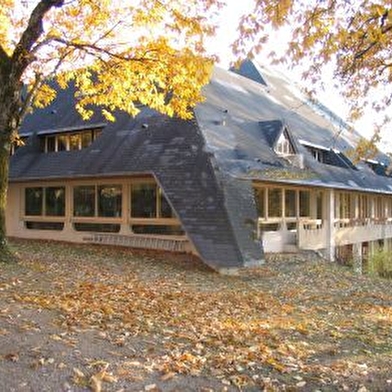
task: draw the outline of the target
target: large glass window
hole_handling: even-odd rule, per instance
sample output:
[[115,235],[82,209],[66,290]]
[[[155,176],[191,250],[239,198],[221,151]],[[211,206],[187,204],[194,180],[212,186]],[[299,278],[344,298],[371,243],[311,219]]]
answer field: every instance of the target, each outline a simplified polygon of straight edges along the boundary
[[98,187],[98,216],[109,217],[121,217],[122,203],[122,187],[119,185],[104,185]]
[[291,189],[286,189],[285,192],[285,216],[288,217],[296,217],[296,191]]
[[281,217],[282,215],[282,189],[278,188],[270,188],[268,191],[268,217]]
[[32,188],[26,188],[25,191],[25,215],[32,215],[36,216],[43,215],[43,188],[39,187],[34,187]]
[[132,184],[131,189],[131,217],[150,218],[155,218],[157,215],[156,201],[157,193],[157,188],[156,184],[150,183],[142,183],[138,184]]
[[74,216],[83,216],[90,217],[95,215],[95,186],[76,186],[73,193],[74,197],[73,202]]
[[310,191],[300,191],[299,194],[299,206],[300,210],[299,212],[301,217],[306,217],[310,216]]
[[45,209],[46,215],[51,216],[65,216],[65,187],[49,187],[45,189]]
[[78,186],[74,187],[74,216],[92,217],[96,216],[101,217],[121,217],[122,211],[122,185],[101,185],[97,187],[93,184],[88,186]]
[[254,192],[255,196],[255,200],[258,213],[258,216],[264,218],[265,216],[265,189],[263,188],[258,188],[255,188]]
[[65,216],[65,187],[48,187],[46,188],[40,187],[25,188],[25,215],[30,216]]
[[136,183],[131,185],[131,217],[138,218],[174,218],[174,213],[162,191],[156,183],[149,183]]

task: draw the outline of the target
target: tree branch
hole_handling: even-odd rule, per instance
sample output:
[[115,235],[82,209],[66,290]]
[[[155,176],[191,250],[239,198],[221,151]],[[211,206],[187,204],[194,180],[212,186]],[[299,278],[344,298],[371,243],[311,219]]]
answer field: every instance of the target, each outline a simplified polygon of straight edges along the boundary
[[[82,43],[70,41],[60,38],[53,38],[53,41],[60,43],[66,46],[81,50],[93,56],[97,57],[98,53],[106,55],[111,58],[126,61],[140,61],[151,60],[153,59],[148,59],[144,57],[135,57],[127,56],[112,52],[108,49],[102,48],[93,44],[86,43]],[[150,50],[144,54],[147,54],[148,52],[152,52],[155,50]]]
[[60,7],[64,5],[64,0],[41,0],[37,5],[32,12],[27,26],[15,48],[12,58],[12,62],[14,66],[15,77],[19,79],[31,61],[30,51],[41,35],[43,31],[43,19],[46,13],[53,7]]

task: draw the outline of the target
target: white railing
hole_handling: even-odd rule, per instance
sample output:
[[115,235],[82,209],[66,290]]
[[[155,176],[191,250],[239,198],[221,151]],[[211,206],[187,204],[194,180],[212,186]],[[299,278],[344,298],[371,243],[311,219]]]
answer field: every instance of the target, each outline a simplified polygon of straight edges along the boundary
[[300,219],[298,226],[298,248],[306,250],[314,250],[326,248],[327,244],[327,235],[326,228],[322,219]]

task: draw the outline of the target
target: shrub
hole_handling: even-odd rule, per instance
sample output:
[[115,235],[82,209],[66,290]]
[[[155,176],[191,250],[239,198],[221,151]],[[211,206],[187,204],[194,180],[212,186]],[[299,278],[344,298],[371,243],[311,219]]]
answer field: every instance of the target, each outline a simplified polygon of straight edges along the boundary
[[392,278],[392,252],[384,250],[379,250],[369,257],[368,261],[367,270],[370,275],[376,275],[388,278]]

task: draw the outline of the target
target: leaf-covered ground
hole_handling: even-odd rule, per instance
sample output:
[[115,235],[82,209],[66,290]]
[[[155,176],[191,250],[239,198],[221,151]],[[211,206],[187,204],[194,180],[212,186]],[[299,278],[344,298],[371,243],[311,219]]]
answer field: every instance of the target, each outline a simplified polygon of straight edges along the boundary
[[318,391],[392,391],[392,281],[355,275],[345,268],[309,257],[290,256],[270,259],[265,266],[241,272],[238,276],[221,276],[204,267],[192,256],[135,251],[128,249],[34,241],[12,241],[20,260],[19,264],[0,264],[0,391],[115,391]]

